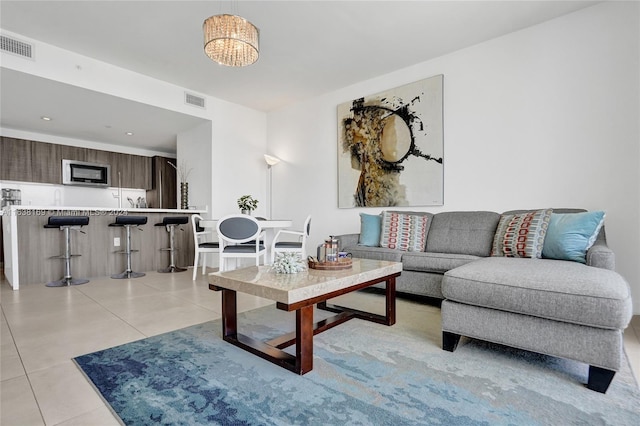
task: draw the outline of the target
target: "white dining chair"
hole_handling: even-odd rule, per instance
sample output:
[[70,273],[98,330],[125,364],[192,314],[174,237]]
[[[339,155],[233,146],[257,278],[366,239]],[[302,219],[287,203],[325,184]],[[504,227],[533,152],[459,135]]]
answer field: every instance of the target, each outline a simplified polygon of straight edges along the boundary
[[[272,242],[271,251],[271,263],[273,263],[277,253],[292,252],[296,252],[300,253],[302,259],[306,259],[306,241],[310,234],[311,218],[310,214],[306,219],[302,230],[300,231],[286,229],[282,229],[278,231]],[[280,237],[286,235],[293,235],[298,237],[297,241],[292,241],[280,240]]]
[[212,231],[207,231],[199,226],[199,222],[204,219],[199,215],[195,214],[191,216],[193,232],[195,253],[194,257],[193,274],[192,280],[195,280],[199,262],[200,256],[202,253],[202,274],[206,273],[206,258],[208,253],[218,253],[220,249],[219,246],[219,242],[212,241],[208,241],[212,235]]
[[238,259],[245,258],[255,258],[256,266],[260,265],[260,257],[262,257],[263,263],[266,261],[266,249],[262,241],[263,233],[259,221],[250,215],[240,214],[236,214],[226,216],[220,219],[217,224],[217,230],[220,244],[219,257],[219,271],[227,271],[226,260],[232,258],[236,260],[236,268]]

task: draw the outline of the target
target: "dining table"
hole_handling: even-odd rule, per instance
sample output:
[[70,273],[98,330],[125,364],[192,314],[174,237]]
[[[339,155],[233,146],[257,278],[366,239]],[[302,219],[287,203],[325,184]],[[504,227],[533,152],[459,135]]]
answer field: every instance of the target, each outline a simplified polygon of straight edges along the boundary
[[[265,219],[256,217],[261,227],[261,229],[265,231],[265,238],[264,242],[266,251],[265,263],[270,263],[271,255],[271,245],[276,234],[279,229],[288,228],[292,227],[293,221],[289,219]],[[217,228],[218,219],[204,219],[199,222],[199,226],[206,229],[211,229],[215,232]]]

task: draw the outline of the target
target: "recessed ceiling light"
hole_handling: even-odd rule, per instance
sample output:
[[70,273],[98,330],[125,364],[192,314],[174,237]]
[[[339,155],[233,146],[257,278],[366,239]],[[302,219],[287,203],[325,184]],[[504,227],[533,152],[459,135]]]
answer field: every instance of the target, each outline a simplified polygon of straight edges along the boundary
[[42,116],[41,119],[45,121],[50,121],[53,119],[47,116]]
[[126,132],[126,135],[131,136],[135,134],[132,132]]

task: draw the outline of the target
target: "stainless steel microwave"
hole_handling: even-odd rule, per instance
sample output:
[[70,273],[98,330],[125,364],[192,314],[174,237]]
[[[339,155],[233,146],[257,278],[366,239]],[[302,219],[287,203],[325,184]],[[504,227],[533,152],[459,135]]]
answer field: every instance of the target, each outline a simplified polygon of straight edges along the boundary
[[62,183],[66,185],[77,185],[90,186],[105,187],[109,186],[111,181],[110,176],[110,165],[85,162],[63,159],[62,162]]

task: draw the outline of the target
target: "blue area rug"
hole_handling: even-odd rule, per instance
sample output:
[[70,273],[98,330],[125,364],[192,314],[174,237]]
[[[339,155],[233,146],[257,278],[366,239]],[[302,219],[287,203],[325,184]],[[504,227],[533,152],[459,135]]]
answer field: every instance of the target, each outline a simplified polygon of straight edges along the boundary
[[[399,324],[389,327],[355,319],[314,337],[314,371],[300,377],[221,340],[220,320],[194,326],[79,357],[74,360],[126,425],[162,424],[171,425],[402,425],[428,424],[451,425],[560,425],[587,424],[640,425],[640,392],[626,361],[605,395],[586,389],[587,365],[482,342],[463,339],[454,354],[441,350],[438,342],[429,339],[423,327]],[[294,329],[295,315],[270,306],[242,314],[238,317],[241,332],[263,340]],[[328,316],[323,311],[315,317]]]

